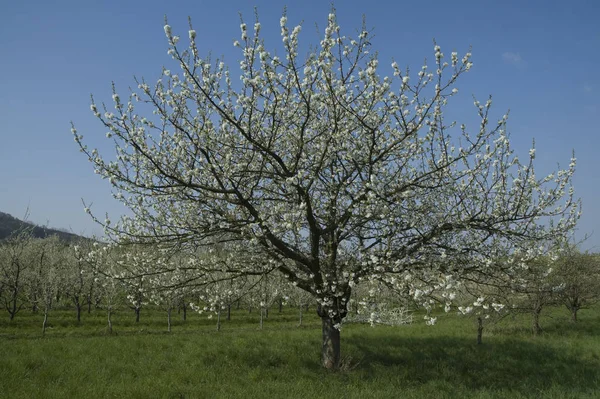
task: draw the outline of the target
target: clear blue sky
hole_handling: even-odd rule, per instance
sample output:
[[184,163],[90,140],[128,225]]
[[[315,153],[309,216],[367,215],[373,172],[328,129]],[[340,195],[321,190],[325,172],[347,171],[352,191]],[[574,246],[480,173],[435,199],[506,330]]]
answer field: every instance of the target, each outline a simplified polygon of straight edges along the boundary
[[[107,211],[114,220],[125,209],[111,198],[109,184],[94,175],[91,165],[79,151],[71,136],[69,123],[72,119],[91,147],[97,146],[108,155],[113,155],[104,137],[104,129],[89,111],[89,96],[93,93],[97,101],[110,102],[110,85],[113,80],[124,95],[136,74],[154,82],[169,59],[162,21],[166,13],[175,33],[186,37],[188,15],[192,17],[202,52],[224,57],[234,71],[239,55],[231,42],[239,37],[239,11],[251,25],[254,21],[253,6],[257,5],[267,45],[279,46],[279,19],[285,3],[276,1],[94,1],[13,1],[1,0],[2,22],[0,26],[0,210],[21,218],[29,205],[31,222],[66,228],[89,235],[102,232],[84,212],[81,198],[93,203],[93,209],[100,217]],[[600,1],[382,1],[337,1],[338,18],[345,33],[353,33],[360,28],[363,13],[374,32],[373,49],[379,51],[381,65],[390,65],[392,57],[401,65],[418,69],[424,57],[433,58],[432,39],[436,39],[446,53],[456,50],[463,54],[472,44],[474,68],[458,85],[466,107],[450,117],[460,123],[473,115],[471,93],[483,100],[490,94],[494,95],[495,116],[499,117],[510,107],[509,127],[516,152],[526,158],[532,139],[536,139],[538,176],[551,172],[558,164],[567,167],[573,148],[579,161],[574,186],[584,206],[578,234],[595,233],[583,246],[600,252],[600,98],[600,22]],[[329,1],[308,0],[287,2],[289,24],[305,21],[300,43],[316,43],[315,22],[324,27],[330,7]]]

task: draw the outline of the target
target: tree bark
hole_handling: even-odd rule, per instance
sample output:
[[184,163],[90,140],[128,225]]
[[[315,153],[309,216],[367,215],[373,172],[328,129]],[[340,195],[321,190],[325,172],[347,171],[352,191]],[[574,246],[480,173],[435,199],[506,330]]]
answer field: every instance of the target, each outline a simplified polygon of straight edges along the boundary
[[112,328],[112,319],[111,321],[112,310],[110,306],[109,306],[107,311],[108,327],[108,333],[111,334],[112,334],[113,329]]
[[221,320],[220,322],[221,315],[221,311],[220,306],[217,312],[217,331],[220,331],[221,327]]
[[187,319],[187,304],[184,300],[182,307],[183,313],[182,319],[183,317],[183,321],[186,321]]
[[136,323],[139,323],[140,317],[140,311],[141,311],[140,307],[135,307]]
[[11,298],[9,302],[11,307],[7,306],[7,310],[9,311],[11,323],[19,309],[17,305],[18,299],[18,295],[20,291],[19,285],[20,283],[20,274],[21,268],[17,269],[15,278],[11,288]]
[[168,315],[168,331],[170,334],[171,330],[171,315],[172,307],[169,307],[167,311]]
[[47,325],[48,314],[49,310],[47,306],[46,307],[44,312],[44,316],[42,330],[42,335],[45,335],[45,333]]
[[541,327],[539,323],[539,318],[542,310],[541,306],[539,306],[534,309],[533,316],[533,324],[532,322],[533,335],[536,336],[542,331]]
[[484,329],[483,324],[483,322],[481,316],[479,316],[477,320],[478,320],[478,327],[477,340],[477,344],[481,344],[482,342],[482,334]]
[[81,304],[78,299],[76,302],[76,310],[77,322],[80,323],[81,321]]
[[263,320],[264,310],[262,306],[260,309],[260,328],[262,331],[263,327]]
[[17,304],[18,298],[18,292],[19,292],[17,288],[14,288],[13,290],[11,299],[9,303],[10,303],[10,307],[7,307],[10,315],[10,320],[11,322],[14,318],[18,310]]
[[572,322],[576,323],[577,321],[577,316],[578,308],[572,308],[571,311],[571,316]]
[[330,317],[321,317],[322,321],[322,342],[321,359],[323,367],[330,370],[336,370],[339,368],[341,355],[340,340],[340,330],[334,327],[335,323]]

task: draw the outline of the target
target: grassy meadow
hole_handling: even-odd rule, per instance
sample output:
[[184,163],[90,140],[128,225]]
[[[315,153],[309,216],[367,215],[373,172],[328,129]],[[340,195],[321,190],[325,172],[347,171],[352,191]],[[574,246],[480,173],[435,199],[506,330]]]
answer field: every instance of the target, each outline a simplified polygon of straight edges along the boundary
[[113,315],[114,334],[106,335],[106,314],[101,310],[84,313],[78,325],[73,311],[55,310],[49,316],[50,329],[41,337],[42,315],[23,309],[11,323],[7,316],[0,318],[0,397],[11,398],[354,398],[600,398],[600,312],[598,308],[580,311],[580,322],[570,323],[568,314],[563,308],[549,309],[542,321],[543,333],[535,338],[531,334],[528,316],[508,317],[493,325],[486,326],[482,345],[476,345],[476,325],[474,319],[441,314],[435,326],[426,326],[418,314],[413,325],[398,327],[346,324],[342,331],[342,350],[347,369],[336,374],[322,369],[319,362],[320,338],[320,321],[312,309],[305,315],[303,326],[298,327],[297,309],[285,308],[282,314],[273,308],[260,331],[258,313],[235,309],[230,322],[223,319],[221,331],[216,332],[216,320],[189,311],[186,322],[174,311],[172,333],[167,333],[166,312],[144,309],[138,324],[132,311],[123,309]]

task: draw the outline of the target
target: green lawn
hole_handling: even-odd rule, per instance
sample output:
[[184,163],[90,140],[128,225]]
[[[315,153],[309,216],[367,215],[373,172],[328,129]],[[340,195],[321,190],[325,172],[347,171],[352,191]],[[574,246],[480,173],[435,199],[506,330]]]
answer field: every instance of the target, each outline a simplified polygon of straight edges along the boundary
[[143,313],[139,324],[134,323],[133,311],[120,310],[114,317],[114,335],[105,335],[103,311],[83,315],[81,325],[75,324],[73,312],[55,311],[50,318],[51,327],[45,337],[41,337],[41,316],[24,309],[11,324],[7,316],[0,319],[0,396],[8,398],[266,398],[480,398],[600,398],[600,315],[598,309],[582,311],[578,325],[571,324],[564,309],[555,309],[543,320],[544,334],[533,338],[528,331],[529,321],[526,317],[508,318],[484,331],[484,344],[476,345],[476,326],[472,319],[440,315],[437,326],[426,326],[418,316],[414,325],[400,327],[345,325],[342,334],[342,355],[351,357],[352,370],[335,373],[325,371],[319,366],[320,324],[313,310],[305,316],[305,326],[297,328],[296,309],[286,309],[282,315],[273,309],[262,331],[258,329],[258,314],[240,310],[234,312],[230,322],[224,320],[221,332],[215,330],[216,321],[191,312],[185,322],[174,312],[173,333],[166,333],[166,313],[155,311]]

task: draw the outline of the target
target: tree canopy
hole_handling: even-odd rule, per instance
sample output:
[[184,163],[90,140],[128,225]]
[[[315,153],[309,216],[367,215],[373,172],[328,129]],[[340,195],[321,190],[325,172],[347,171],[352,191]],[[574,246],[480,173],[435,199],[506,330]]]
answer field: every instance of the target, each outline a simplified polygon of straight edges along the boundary
[[302,25],[290,27],[284,13],[279,24],[285,53],[281,58],[266,48],[258,18],[252,29],[241,22],[239,73],[242,84],[235,83],[225,61],[200,55],[197,34],[190,22],[186,47],[165,23],[170,56],[179,66],[178,71],[163,69],[161,78],[153,86],[141,78],[125,99],[113,85],[113,110],[92,100],[91,110],[107,130],[106,137],[115,143],[116,157],[113,161],[87,146],[73,125],[74,139],[94,166],[95,172],[112,183],[115,196],[132,211],[118,221],[96,219],[115,240],[172,247],[220,245],[229,255],[227,268],[215,264],[215,269],[241,274],[280,271],[296,286],[310,293],[318,302],[323,324],[323,366],[334,369],[339,363],[339,332],[353,286],[364,279],[377,280],[417,298],[430,289],[453,291],[461,281],[507,272],[492,260],[517,253],[528,259],[540,253],[539,243],[564,235],[574,226],[581,210],[570,183],[576,166],[573,157],[567,169],[540,178],[534,171],[535,147],[522,162],[510,147],[506,114],[494,120],[490,114],[492,100],[474,103],[479,124],[465,127],[443,114],[457,92],[456,83],[472,67],[471,52],[446,54],[434,43],[434,61],[408,73],[393,62],[385,69],[371,49],[371,34],[364,25],[356,37],[343,35],[334,10],[329,14],[322,40],[301,58],[298,49]]

